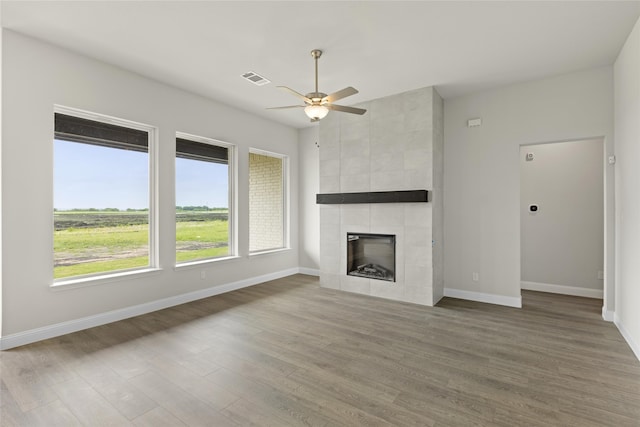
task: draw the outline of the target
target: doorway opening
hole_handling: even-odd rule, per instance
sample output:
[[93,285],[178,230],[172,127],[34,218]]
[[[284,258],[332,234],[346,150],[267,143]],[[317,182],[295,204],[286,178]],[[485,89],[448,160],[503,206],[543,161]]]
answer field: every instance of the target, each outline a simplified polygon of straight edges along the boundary
[[520,146],[520,165],[521,289],[603,299],[604,293],[604,215],[605,209],[604,186],[604,138],[582,140]]

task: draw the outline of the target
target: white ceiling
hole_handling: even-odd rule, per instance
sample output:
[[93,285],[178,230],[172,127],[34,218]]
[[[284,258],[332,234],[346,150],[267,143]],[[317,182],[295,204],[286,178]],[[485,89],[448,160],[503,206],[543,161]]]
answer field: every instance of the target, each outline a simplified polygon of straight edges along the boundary
[[[316,47],[325,51],[319,63],[320,91],[330,93],[348,86],[355,86],[361,93],[339,102],[348,105],[432,85],[446,98],[507,84],[612,64],[640,13],[640,1],[566,2],[409,2],[393,1],[359,2],[317,1],[310,2],[124,1],[47,1],[43,2],[2,0],[0,13],[3,27],[44,40],[287,125],[300,128],[311,125],[300,109],[267,111],[265,107],[298,104],[297,99],[274,86],[284,84],[304,94],[313,90],[313,62],[309,52]],[[239,77],[247,71],[254,71],[271,80],[272,84],[258,87]]]

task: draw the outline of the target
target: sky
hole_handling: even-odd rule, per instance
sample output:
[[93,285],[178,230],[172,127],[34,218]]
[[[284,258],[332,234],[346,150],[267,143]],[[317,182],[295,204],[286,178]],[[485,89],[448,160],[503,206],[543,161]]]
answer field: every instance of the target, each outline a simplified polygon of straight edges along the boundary
[[[97,208],[95,209],[116,208],[123,210],[148,208],[148,157],[146,153],[90,145],[86,144],[54,140],[54,208],[60,210]],[[176,206],[191,206],[228,207],[228,165],[183,159],[176,159]]]

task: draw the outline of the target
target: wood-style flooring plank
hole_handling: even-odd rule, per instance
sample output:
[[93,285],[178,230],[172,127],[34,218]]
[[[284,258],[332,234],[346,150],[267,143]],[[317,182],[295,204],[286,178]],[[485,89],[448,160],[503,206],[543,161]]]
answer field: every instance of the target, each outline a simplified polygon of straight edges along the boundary
[[[19,406],[6,386],[3,379],[0,382],[0,425],[4,427],[25,426],[29,424],[27,414],[21,410]],[[0,373],[2,373],[1,369]]]
[[115,408],[128,419],[131,420],[153,409],[157,406],[154,402],[127,380],[121,377],[108,367],[84,364],[79,372],[85,381],[89,384]]
[[152,410],[134,419],[132,424],[138,427],[181,427],[188,426],[162,407],[157,407]]
[[201,400],[184,391],[172,382],[166,379],[156,372],[151,370],[129,380],[159,405],[168,411],[187,425],[192,426],[235,426],[235,423]]
[[299,424],[292,420],[280,417],[277,411],[274,411],[273,408],[260,402],[251,402],[241,398],[221,411],[224,415],[233,420],[240,425],[244,427],[252,426],[259,427],[278,427],[295,426]]
[[274,416],[285,420],[288,424],[292,424],[312,426],[324,426],[328,424],[328,418],[316,412],[312,406],[308,406],[306,402],[302,401],[292,394],[278,390],[277,385],[273,386],[264,384],[223,368],[207,376],[207,379],[230,391],[248,401],[270,409]]
[[123,426],[130,425],[127,419],[108,402],[83,379],[77,379],[66,382],[57,384],[53,386],[60,399],[79,421],[83,425],[110,426]]
[[218,410],[222,409],[236,401],[239,397],[228,390],[224,389],[194,373],[168,357],[163,356],[159,356],[151,361],[154,371],[181,389]]
[[80,421],[76,418],[66,405],[59,400],[33,409],[27,412],[28,420],[27,424],[31,427],[81,427],[82,425]]
[[13,354],[0,357],[0,371],[5,389],[10,393],[13,400],[23,412],[53,402],[59,398],[51,388],[47,378],[40,375],[40,373],[33,364],[29,354],[33,350],[30,348],[18,348]]

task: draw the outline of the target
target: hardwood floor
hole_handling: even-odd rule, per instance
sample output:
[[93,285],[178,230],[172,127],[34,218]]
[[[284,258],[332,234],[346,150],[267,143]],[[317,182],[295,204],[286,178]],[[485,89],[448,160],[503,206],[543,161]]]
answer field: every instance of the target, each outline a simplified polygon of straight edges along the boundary
[[613,324],[600,320],[601,300],[524,291],[522,310],[446,298],[435,309],[319,288],[317,278],[298,275],[19,348],[1,352],[1,426],[38,426],[184,426],[291,426],[295,425],[332,426],[640,426],[640,365]]

